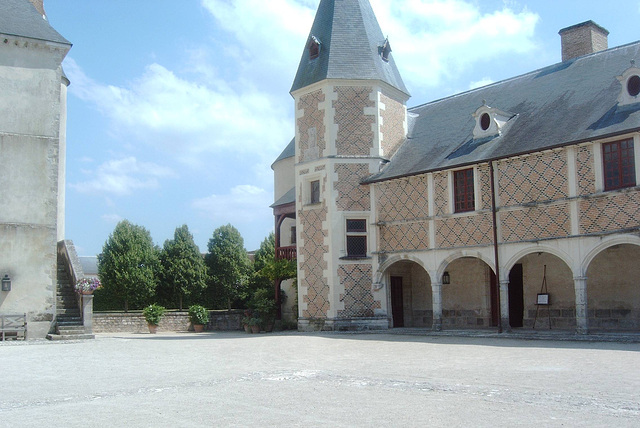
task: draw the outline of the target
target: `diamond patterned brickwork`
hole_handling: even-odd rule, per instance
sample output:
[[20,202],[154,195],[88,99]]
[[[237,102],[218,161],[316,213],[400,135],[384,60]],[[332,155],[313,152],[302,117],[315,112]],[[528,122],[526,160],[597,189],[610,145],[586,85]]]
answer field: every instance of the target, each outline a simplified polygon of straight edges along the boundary
[[571,229],[569,209],[569,204],[561,204],[557,205],[540,206],[504,212],[500,213],[502,229],[502,238],[504,242],[515,242],[557,237],[565,237],[570,235]]
[[492,244],[492,218],[491,213],[481,213],[474,215],[436,219],[436,246],[445,248],[452,247],[483,245]]
[[448,213],[448,175],[445,171],[440,173],[436,173],[433,175],[434,189],[434,199],[435,215],[440,216]]
[[385,106],[384,110],[380,111],[381,120],[380,129],[382,139],[381,143],[384,157],[391,158],[403,141],[405,137],[404,125],[405,115],[404,105],[381,93],[380,100]]
[[584,199],[580,201],[580,234],[588,234],[632,228],[640,226],[640,192],[636,191],[630,192],[610,193],[600,197]]
[[[299,296],[308,307],[303,311],[303,318],[326,318],[330,307],[329,296],[329,287],[323,272],[328,269],[327,263],[324,259],[324,254],[329,252],[329,247],[323,243],[329,232],[322,228],[322,224],[327,218],[327,208],[323,202],[322,208],[298,210],[297,214],[301,228],[299,232],[304,244],[298,246],[298,251],[301,275],[300,284],[307,289],[306,295]],[[326,185],[326,177],[323,181],[321,191],[325,191]],[[299,199],[303,196],[299,194]]]
[[319,104],[325,101],[325,96],[323,92],[319,90],[303,96],[299,100],[297,109],[304,110],[303,116],[298,118],[297,122],[299,142],[299,156],[298,161],[312,160],[321,156],[326,148],[325,133],[326,129],[324,123],[324,110],[319,110]]
[[412,250],[424,250],[429,249],[429,244],[428,233],[429,227],[427,221],[417,221],[408,223],[392,224],[380,226],[380,251],[385,252]]
[[576,158],[577,167],[576,165],[578,185],[578,195],[586,195],[595,193],[595,173],[594,169],[593,146],[583,146],[578,148]]
[[378,220],[384,222],[403,221],[428,217],[428,202],[427,175],[422,175],[413,177],[382,182],[376,186],[376,204],[378,211]]
[[519,205],[536,201],[547,201],[568,197],[567,168],[566,154],[563,150],[545,153],[537,153],[532,155],[503,162],[498,164],[499,173],[498,174],[500,202],[502,206]]
[[369,98],[372,91],[372,87],[356,87],[344,86],[342,87],[336,87],[337,99],[332,103],[335,110],[335,122],[338,127],[338,131],[336,143],[336,150],[338,155],[370,155],[374,138],[373,127],[377,118],[373,115],[365,115],[364,110],[367,107],[375,108],[375,102]]
[[374,314],[374,309],[378,309],[382,307],[379,301],[375,301],[371,290],[372,284],[372,268],[370,264],[351,264],[347,265],[340,265],[338,269],[339,280],[345,289],[345,293],[340,295],[340,300],[344,302],[345,309],[338,311],[338,318],[365,317],[372,317]]
[[337,193],[337,206],[339,210],[346,211],[369,211],[371,208],[370,195],[370,186],[365,186],[360,184],[361,180],[369,175],[369,169],[367,164],[335,164],[335,171],[338,178],[334,184],[334,188]]
[[491,209],[492,206],[491,201],[491,194],[490,169],[488,165],[479,165],[476,170],[477,176],[477,180],[481,197],[480,203],[475,207],[478,209]]

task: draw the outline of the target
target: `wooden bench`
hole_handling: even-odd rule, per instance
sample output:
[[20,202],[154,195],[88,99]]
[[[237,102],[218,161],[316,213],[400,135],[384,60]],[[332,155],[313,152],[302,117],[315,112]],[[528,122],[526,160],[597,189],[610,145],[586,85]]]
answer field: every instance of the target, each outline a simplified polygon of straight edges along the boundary
[[0,330],[3,341],[9,338],[17,339],[21,337],[24,340],[26,340],[27,334],[27,321],[26,314],[0,314]]

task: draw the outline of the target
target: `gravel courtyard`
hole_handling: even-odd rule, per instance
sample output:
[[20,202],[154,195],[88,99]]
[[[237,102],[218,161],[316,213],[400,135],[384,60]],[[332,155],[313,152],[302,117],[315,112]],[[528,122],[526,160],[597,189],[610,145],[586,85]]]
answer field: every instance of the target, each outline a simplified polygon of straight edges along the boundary
[[59,343],[41,341],[0,343],[1,380],[0,385],[0,427],[56,427],[242,426],[329,427],[416,426],[594,426],[637,427],[640,423],[640,344],[412,336],[385,334],[313,334],[291,333],[250,335],[239,333],[101,335],[90,341]]

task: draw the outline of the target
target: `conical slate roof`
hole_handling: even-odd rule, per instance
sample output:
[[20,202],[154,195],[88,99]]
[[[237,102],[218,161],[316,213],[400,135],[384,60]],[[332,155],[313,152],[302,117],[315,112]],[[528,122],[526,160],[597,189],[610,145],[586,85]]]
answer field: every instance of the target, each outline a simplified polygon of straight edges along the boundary
[[[320,4],[298,68],[291,92],[326,79],[373,80],[383,81],[409,95],[391,54],[386,62],[382,57],[381,52],[385,39],[368,0],[322,0]],[[317,58],[311,59],[308,48],[313,36],[320,42],[320,52]]]
[[44,18],[28,0],[0,0],[0,34],[25,37],[64,44],[71,45],[71,43],[50,26],[49,22]]

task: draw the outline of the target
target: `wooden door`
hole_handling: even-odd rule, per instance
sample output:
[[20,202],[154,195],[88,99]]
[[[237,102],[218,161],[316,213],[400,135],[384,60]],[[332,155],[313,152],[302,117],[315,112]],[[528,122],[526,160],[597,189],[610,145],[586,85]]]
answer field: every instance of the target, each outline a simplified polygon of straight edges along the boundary
[[516,264],[511,270],[509,274],[509,319],[511,327],[523,327],[524,307],[523,278],[523,269],[522,264]]
[[391,282],[391,303],[392,309],[393,327],[404,327],[403,299],[402,277],[393,276],[390,278]]

